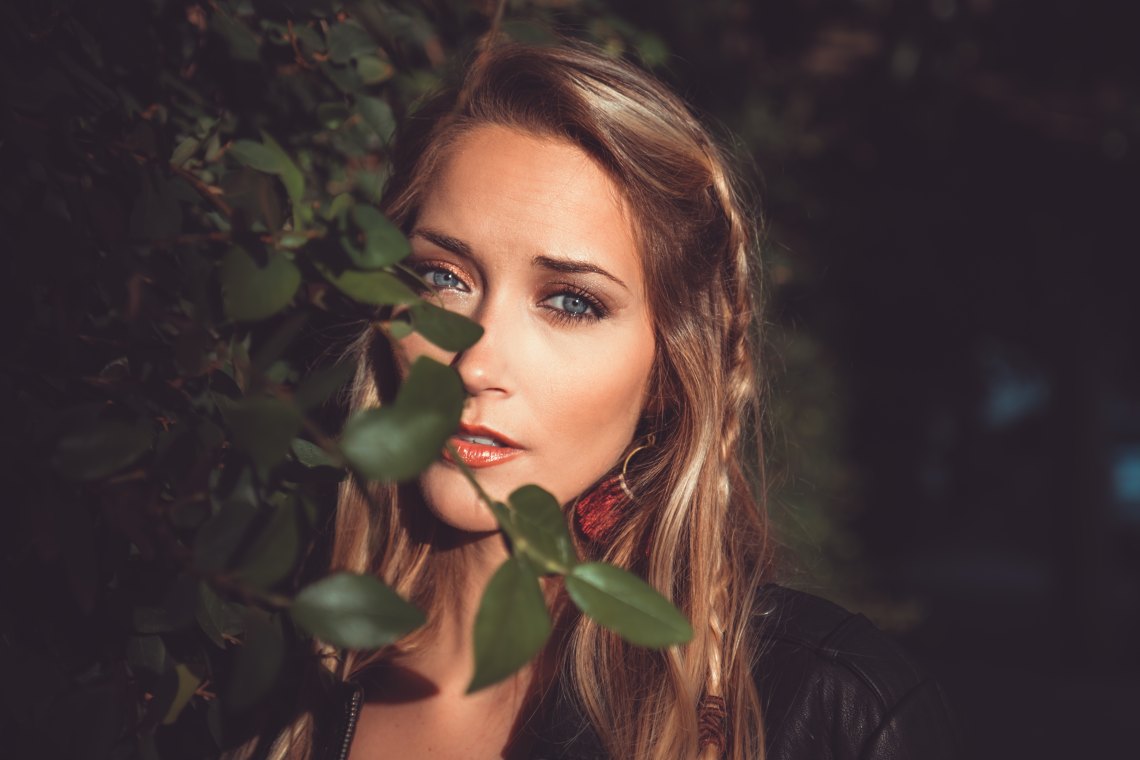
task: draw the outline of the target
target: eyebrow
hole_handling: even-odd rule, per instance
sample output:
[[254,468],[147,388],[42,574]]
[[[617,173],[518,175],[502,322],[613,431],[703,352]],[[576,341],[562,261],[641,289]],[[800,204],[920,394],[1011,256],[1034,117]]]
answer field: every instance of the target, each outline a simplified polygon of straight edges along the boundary
[[554,258],[539,255],[532,260],[534,265],[556,272],[570,274],[583,274],[588,273],[600,275],[614,282],[628,291],[629,287],[620,279],[602,268],[592,264],[568,259]]
[[[585,262],[539,255],[532,259],[532,264],[550,271],[566,274],[595,274],[605,277],[628,291],[630,287],[620,279],[599,266]],[[443,249],[468,259],[474,259],[473,250],[469,244],[462,240],[430,228],[420,227],[413,230],[411,238],[420,237]]]
[[473,258],[472,248],[465,242],[461,240],[429,228],[416,228],[409,237],[420,237],[446,250],[469,259]]

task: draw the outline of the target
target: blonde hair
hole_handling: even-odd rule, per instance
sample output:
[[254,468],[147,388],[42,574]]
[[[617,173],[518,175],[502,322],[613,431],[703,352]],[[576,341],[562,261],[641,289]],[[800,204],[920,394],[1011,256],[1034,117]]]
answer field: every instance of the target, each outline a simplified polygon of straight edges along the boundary
[[[763,758],[761,707],[753,676],[757,645],[757,592],[768,571],[767,523],[764,514],[759,355],[759,274],[756,225],[726,156],[682,101],[644,71],[591,47],[571,43],[548,48],[500,43],[479,53],[460,87],[435,99],[417,113],[418,131],[403,136],[382,210],[409,232],[418,208],[457,139],[479,125],[496,125],[573,143],[593,157],[619,187],[634,219],[658,347],[641,433],[655,433],[656,446],[639,454],[627,480],[637,499],[605,542],[583,542],[579,549],[586,558],[614,563],[644,577],[691,619],[696,634],[689,644],[657,652],[632,646],[583,616],[560,594],[552,605],[558,632],[544,655],[561,674],[552,687],[584,713],[613,757],[645,760],[720,756],[716,745],[699,748],[698,710],[703,698],[722,697],[728,713],[726,758]],[[435,548],[437,525],[424,509],[408,508],[414,490],[373,483],[362,490],[347,481],[340,494],[332,555],[332,569],[375,573],[437,620],[454,558]],[[393,389],[392,366],[383,334],[372,329],[357,342],[358,370],[350,402],[353,410],[382,403]],[[347,654],[339,675],[347,679],[391,655],[386,651]],[[299,740],[311,735],[311,726],[294,726],[290,735]],[[397,646],[414,647],[425,635],[418,631]]]

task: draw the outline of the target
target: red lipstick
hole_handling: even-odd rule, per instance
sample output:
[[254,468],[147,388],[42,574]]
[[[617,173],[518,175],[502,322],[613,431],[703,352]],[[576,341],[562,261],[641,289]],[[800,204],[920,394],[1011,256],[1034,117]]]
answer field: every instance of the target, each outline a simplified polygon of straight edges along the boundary
[[[469,467],[474,469],[490,467],[504,463],[523,453],[523,449],[508,438],[493,430],[481,426],[461,424],[456,433],[448,441],[458,458]],[[446,461],[455,461],[451,450],[445,449],[443,456]]]

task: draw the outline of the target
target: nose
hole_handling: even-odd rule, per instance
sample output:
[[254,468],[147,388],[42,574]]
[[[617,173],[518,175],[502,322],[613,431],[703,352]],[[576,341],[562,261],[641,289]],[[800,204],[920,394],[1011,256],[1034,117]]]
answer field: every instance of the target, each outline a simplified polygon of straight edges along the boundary
[[510,374],[509,325],[501,316],[497,316],[489,309],[472,316],[483,328],[483,335],[474,345],[454,355],[450,364],[458,373],[468,394],[475,396],[491,393],[510,396],[511,390]]

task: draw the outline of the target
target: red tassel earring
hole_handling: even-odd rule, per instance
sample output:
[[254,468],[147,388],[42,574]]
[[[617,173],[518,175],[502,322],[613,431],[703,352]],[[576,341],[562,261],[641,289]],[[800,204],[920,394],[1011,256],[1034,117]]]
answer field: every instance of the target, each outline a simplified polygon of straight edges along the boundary
[[627,470],[632,457],[639,452],[654,446],[656,436],[649,434],[644,443],[631,450],[624,459],[621,472],[604,479],[594,488],[580,497],[575,505],[575,518],[576,524],[581,533],[591,540],[597,542],[604,541],[620,521],[628,507],[634,500],[634,496],[626,480]]

